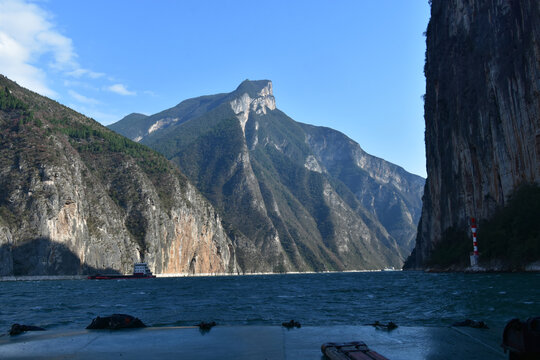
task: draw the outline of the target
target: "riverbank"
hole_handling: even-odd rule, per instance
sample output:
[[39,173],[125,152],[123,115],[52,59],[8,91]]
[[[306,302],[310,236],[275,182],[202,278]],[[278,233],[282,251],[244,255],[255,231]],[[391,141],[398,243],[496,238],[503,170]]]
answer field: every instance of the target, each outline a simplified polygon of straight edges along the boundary
[[36,281],[57,280],[78,280],[87,279],[87,275],[53,275],[55,276],[49,275],[37,275],[35,276],[4,276],[0,277],[0,282],[5,281]]
[[[212,277],[249,276],[287,275],[314,274],[365,273],[391,272],[410,271],[416,271],[430,273],[499,273],[540,272],[540,261],[529,264],[523,268],[512,268],[500,265],[500,264],[488,266],[466,267],[456,265],[444,268],[433,267],[429,268],[400,270],[402,269],[366,270],[331,271],[315,272],[296,272],[276,273],[268,272],[246,273],[197,273],[199,274],[187,273],[155,274],[157,278]],[[86,280],[89,275],[36,275],[32,276],[0,276],[0,282],[15,281],[43,281],[66,280]]]
[[[296,272],[276,273],[268,272],[246,273],[200,273],[196,274],[190,273],[155,274],[157,278],[171,278],[194,277],[209,277],[242,276],[255,276],[278,275],[318,274],[354,273],[364,273],[394,271],[402,271],[398,269],[385,269],[383,270],[359,270],[337,271],[311,272]],[[86,280],[89,275],[46,275],[24,276],[0,276],[0,282],[5,281],[36,281],[59,280]]]
[[480,265],[475,267],[459,265],[453,265],[446,267],[429,267],[422,269],[415,269],[412,271],[424,271],[430,273],[457,273],[461,272],[470,273],[506,273],[529,272],[540,272],[540,261],[527,264],[518,267],[499,261],[492,261],[488,263],[480,263]]

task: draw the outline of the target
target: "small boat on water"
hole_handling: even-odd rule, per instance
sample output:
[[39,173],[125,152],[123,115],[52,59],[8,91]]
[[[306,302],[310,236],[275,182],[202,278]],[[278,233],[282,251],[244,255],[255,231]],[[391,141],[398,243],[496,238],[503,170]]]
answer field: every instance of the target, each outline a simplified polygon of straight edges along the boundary
[[99,274],[88,276],[88,279],[95,280],[101,280],[124,279],[142,279],[155,278],[156,276],[152,274],[146,262],[139,263],[134,263],[134,270],[132,275],[110,274]]

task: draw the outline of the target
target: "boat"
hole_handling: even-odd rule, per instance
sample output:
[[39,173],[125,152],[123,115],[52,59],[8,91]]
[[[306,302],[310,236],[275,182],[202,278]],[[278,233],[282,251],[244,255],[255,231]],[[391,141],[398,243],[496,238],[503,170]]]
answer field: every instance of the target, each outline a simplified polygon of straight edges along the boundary
[[140,263],[134,263],[134,270],[132,275],[112,274],[97,274],[88,276],[88,279],[95,280],[103,280],[126,279],[142,279],[155,278],[156,276],[152,274],[152,273],[148,266],[144,261]]
[[372,350],[362,341],[351,341],[353,342],[339,343],[330,342],[322,344],[321,349],[322,353],[330,360],[387,360],[389,359]]

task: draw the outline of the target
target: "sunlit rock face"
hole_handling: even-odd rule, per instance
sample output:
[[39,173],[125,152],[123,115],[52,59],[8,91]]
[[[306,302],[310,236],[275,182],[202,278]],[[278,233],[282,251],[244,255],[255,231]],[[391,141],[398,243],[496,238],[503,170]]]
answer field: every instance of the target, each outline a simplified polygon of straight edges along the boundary
[[422,267],[444,231],[451,226],[467,231],[470,216],[482,220],[490,217],[496,208],[502,206],[515,188],[524,183],[540,183],[540,58],[540,2],[533,0],[514,1],[494,0],[432,0],[431,19],[427,30],[425,115],[426,131],[427,180],[425,190],[422,214],[415,251],[408,263],[409,267]]
[[268,81],[266,86],[265,86],[258,92],[256,97],[252,99],[248,93],[242,93],[241,95],[230,102],[231,107],[239,119],[242,130],[245,135],[245,127],[251,110],[257,114],[266,114],[267,110],[275,110],[276,106],[272,88],[272,82]]

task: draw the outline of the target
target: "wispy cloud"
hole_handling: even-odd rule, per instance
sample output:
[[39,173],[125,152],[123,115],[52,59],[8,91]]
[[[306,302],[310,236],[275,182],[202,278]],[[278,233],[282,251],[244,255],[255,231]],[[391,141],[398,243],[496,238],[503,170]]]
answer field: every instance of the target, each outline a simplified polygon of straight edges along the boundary
[[136,95],[136,92],[132,91],[130,91],[122,84],[115,84],[104,88],[107,90],[111,92],[126,96]]
[[88,97],[78,93],[73,90],[69,89],[68,92],[70,96],[81,103],[88,104],[93,104],[93,105],[101,103],[98,100],[91,98]]
[[108,113],[102,112],[91,107],[89,108],[83,105],[79,105],[71,103],[72,104],[68,104],[69,107],[85,115],[98,121],[104,125],[110,124],[120,120],[123,116],[119,114]]
[[104,73],[94,72],[90,70],[81,68],[80,68],[73,71],[66,73],[69,75],[76,78],[79,78],[83,76],[87,76],[93,79],[101,78],[102,77],[106,75]]
[[99,92],[101,88],[97,85],[91,82],[86,81],[77,79],[73,80],[69,78],[70,79],[64,79],[62,82],[63,86],[67,88],[77,88],[82,89],[89,90],[93,92]]

